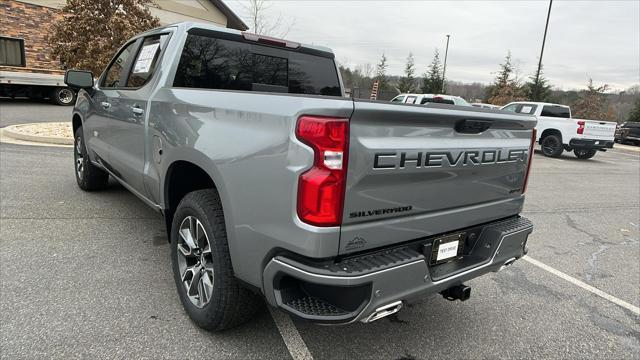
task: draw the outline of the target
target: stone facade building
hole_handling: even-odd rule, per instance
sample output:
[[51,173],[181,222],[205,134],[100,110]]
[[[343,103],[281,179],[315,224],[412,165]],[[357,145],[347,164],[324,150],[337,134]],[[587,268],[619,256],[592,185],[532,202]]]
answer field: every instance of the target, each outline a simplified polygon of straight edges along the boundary
[[[63,15],[61,9],[65,4],[65,0],[42,0],[20,1],[0,0],[0,70],[41,72],[56,73],[61,67],[60,62],[52,57],[47,41],[51,25]],[[152,14],[157,17],[162,25],[183,21],[193,21],[206,22],[240,30],[247,30],[245,23],[220,0],[155,0],[156,5],[149,8]]]

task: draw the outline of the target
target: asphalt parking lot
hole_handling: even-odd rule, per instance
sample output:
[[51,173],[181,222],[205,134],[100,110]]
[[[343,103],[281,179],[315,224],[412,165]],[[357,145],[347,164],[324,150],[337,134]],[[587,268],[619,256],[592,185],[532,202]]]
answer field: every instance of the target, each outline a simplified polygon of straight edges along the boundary
[[47,100],[36,101],[25,99],[18,99],[0,98],[0,127],[25,123],[69,121],[71,116],[72,106],[61,106],[53,105]]
[[529,243],[531,261],[521,260],[507,270],[470,281],[473,296],[466,302],[448,302],[437,295],[403,309],[399,314],[370,324],[356,324],[344,327],[325,327],[291,320],[285,315],[264,310],[254,323],[220,334],[206,333],[193,325],[180,305],[170,271],[169,248],[161,217],[115,182],[106,191],[88,194],[76,188],[71,149],[0,144],[0,357],[5,358],[246,358],[273,359],[311,357],[318,359],[374,358],[381,359],[474,358],[640,358],[640,238],[640,152],[617,150],[597,154],[593,160],[581,161],[568,154],[557,160],[535,155],[524,214],[536,225]]

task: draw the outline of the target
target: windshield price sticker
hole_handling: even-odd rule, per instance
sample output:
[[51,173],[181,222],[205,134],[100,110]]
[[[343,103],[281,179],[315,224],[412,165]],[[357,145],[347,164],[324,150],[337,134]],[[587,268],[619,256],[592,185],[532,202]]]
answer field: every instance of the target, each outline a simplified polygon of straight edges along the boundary
[[159,47],[159,42],[154,44],[146,45],[142,49],[135,64],[133,73],[145,73],[149,72],[154,58]]

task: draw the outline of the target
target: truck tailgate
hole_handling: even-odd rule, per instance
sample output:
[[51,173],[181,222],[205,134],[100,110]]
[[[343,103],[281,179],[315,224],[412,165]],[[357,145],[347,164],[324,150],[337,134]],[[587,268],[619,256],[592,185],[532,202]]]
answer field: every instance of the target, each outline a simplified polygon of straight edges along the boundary
[[355,100],[350,125],[350,139],[346,189],[340,243],[340,254],[356,252],[448,232],[520,213],[523,202],[522,190],[526,172],[531,135],[536,122],[534,117],[488,110],[437,104],[426,106],[396,104]]
[[616,123],[610,122],[606,122],[594,120],[581,120],[585,122],[584,127],[583,138],[587,139],[604,140],[608,140],[613,141],[615,133],[616,127]]

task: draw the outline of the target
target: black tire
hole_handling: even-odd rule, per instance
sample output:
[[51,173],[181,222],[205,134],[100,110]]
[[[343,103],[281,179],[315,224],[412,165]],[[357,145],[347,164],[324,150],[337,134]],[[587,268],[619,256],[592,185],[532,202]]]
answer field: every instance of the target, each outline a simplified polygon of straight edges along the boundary
[[[194,191],[188,194],[180,201],[173,218],[171,233],[171,256],[173,273],[178,293],[184,308],[189,316],[199,327],[212,331],[220,331],[238,326],[252,319],[258,311],[264,307],[264,301],[256,294],[241,285],[234,275],[231,259],[229,252],[223,210],[217,190],[211,189]],[[183,251],[177,248],[187,249],[185,239],[180,233],[187,222],[195,218],[198,225],[204,229],[207,243],[211,251],[207,253],[208,259],[204,259],[205,251],[197,251],[189,246],[190,255],[186,256]],[[202,274],[205,268],[212,269],[208,276],[213,279],[207,285],[211,287],[209,297],[206,303],[199,303],[207,296],[200,294],[200,280],[197,284],[197,296],[187,294],[190,280],[195,281],[197,271],[184,271],[188,280],[183,281],[181,266],[191,270],[195,267],[184,262],[194,258],[200,260],[193,260],[197,265],[203,263],[198,273]],[[196,235],[193,242],[200,246],[204,240]],[[201,279],[204,275],[199,275],[197,279]]]
[[82,127],[80,127],[75,131],[74,148],[74,166],[75,174],[78,186],[83,190],[88,191],[100,190],[105,188],[107,186],[109,175],[103,170],[94,165],[90,160],[87,151],[84,140]]
[[67,87],[56,87],[51,93],[51,101],[55,104],[65,106],[70,106],[75,104],[77,94],[71,89]]
[[543,154],[548,157],[553,157],[555,158],[560,157],[563,151],[563,145],[560,136],[551,134],[544,137],[541,142],[541,150]]
[[575,149],[574,152],[575,156],[579,159],[589,159],[596,155],[597,150],[593,149]]

